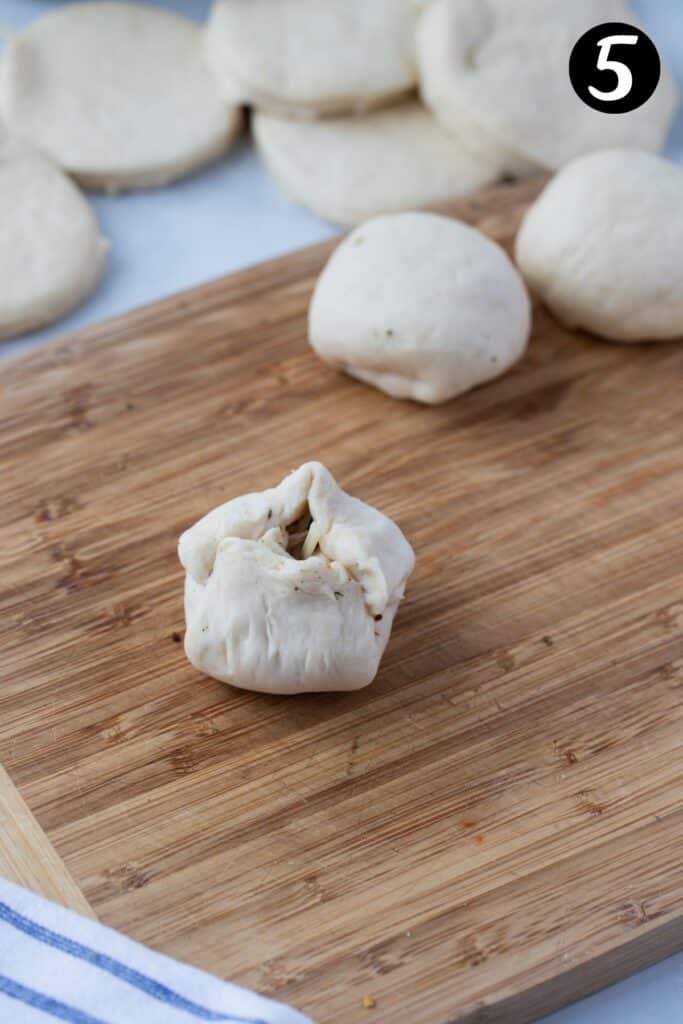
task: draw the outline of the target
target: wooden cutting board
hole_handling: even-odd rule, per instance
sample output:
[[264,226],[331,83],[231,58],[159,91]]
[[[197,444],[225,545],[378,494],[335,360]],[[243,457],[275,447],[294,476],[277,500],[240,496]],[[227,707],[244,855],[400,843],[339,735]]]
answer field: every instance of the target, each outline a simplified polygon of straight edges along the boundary
[[[311,288],[330,246],[324,245],[233,276],[86,331],[2,368],[0,511],[0,761],[100,920],[162,951],[295,1004],[323,1024],[433,1024],[525,1021],[683,946],[683,344],[618,346],[564,331],[539,308],[529,355],[513,374],[438,409],[398,402],[325,368],[307,348],[305,318]],[[416,549],[418,562],[378,679],[359,694],[276,698],[236,691],[197,674],[182,655],[182,575],[174,549],[179,533],[209,508],[239,493],[271,485],[311,457],[325,461],[345,488],[396,518]],[[453,206],[452,211],[509,244],[535,184],[495,190]],[[22,877],[40,886],[34,867]]]

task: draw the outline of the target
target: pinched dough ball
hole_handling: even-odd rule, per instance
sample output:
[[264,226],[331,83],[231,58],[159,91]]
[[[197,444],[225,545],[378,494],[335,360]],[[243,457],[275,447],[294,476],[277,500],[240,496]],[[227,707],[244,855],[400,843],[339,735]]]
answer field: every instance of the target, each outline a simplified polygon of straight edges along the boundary
[[75,185],[56,167],[44,157],[23,151],[18,147],[9,146],[0,151],[0,338],[12,337],[56,320],[81,302],[95,287],[105,267],[108,244],[101,236],[91,207]]
[[208,63],[228,98],[273,112],[306,117],[361,111],[378,106],[412,89],[417,82],[414,61],[414,30],[417,8],[412,0],[215,0],[206,30],[205,50]]
[[530,329],[530,303],[521,278],[501,247],[471,227],[455,220],[428,213],[403,213],[376,218],[355,229],[335,250],[317,282],[309,312],[309,341],[322,359],[397,398],[408,398],[427,403],[441,403],[504,373],[525,351]]
[[11,38],[3,52],[0,67],[0,111],[12,133],[40,149],[87,187],[115,190],[160,185],[178,178],[221,154],[238,131],[242,113],[223,99],[201,56],[201,28],[189,20],[154,7],[104,0],[60,6]]
[[[568,57],[580,36],[596,24],[596,0],[435,0],[421,16],[417,31],[417,55],[422,97],[441,122],[483,155],[503,165],[507,171],[516,175],[556,169],[580,154],[609,146],[625,145],[655,151],[662,147],[678,103],[677,89],[669,70],[663,65],[659,86],[649,101],[635,111],[611,116],[591,109],[575,94],[567,70]],[[625,0],[601,0],[598,20],[638,24]]]
[[414,563],[414,552],[397,526],[380,512],[343,492],[323,464],[306,463],[271,490],[239,497],[211,511],[179,538],[179,556],[185,571],[186,654],[193,665],[214,678],[244,689],[280,694],[312,691],[353,690],[366,686],[374,678],[391,631],[393,619]]
[[256,113],[252,123],[259,150],[273,176],[291,197],[324,218],[343,225],[356,224],[375,215],[454,199],[491,183],[499,176],[499,168],[491,162],[474,156],[453,136],[446,132],[420,103],[410,102],[361,116],[311,121],[292,120]]
[[657,156],[637,150],[613,149],[578,158],[558,173],[527,213],[516,240],[516,259],[525,278],[555,315],[568,326],[585,328],[608,339],[629,342],[683,338],[683,168]]

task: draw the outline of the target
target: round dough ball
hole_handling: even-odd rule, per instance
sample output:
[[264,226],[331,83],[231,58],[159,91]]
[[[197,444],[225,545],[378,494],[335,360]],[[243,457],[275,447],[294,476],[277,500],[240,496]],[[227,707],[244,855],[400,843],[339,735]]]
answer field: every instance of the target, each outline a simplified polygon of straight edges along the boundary
[[363,111],[381,105],[414,88],[416,81],[413,35],[418,8],[409,0],[237,0],[215,0],[206,30],[205,49],[207,60],[228,98],[235,102],[249,103],[272,112],[305,117]]
[[241,111],[226,103],[201,57],[201,28],[185,18],[152,7],[102,1],[61,6],[13,37],[3,53],[0,68],[0,110],[12,132],[43,151],[86,186],[114,191],[165,184],[221,155],[240,128]]
[[356,224],[375,215],[451,200],[491,183],[499,176],[498,169],[492,162],[472,155],[455,138],[444,131],[432,116],[416,101],[361,116],[314,121],[294,121],[257,113],[252,123],[259,150],[273,176],[292,198],[325,219],[344,225]]
[[95,287],[104,269],[108,244],[100,235],[92,209],[75,185],[57,168],[43,156],[19,153],[0,158],[0,337],[9,338],[54,321],[81,302]]
[[[574,92],[567,70],[568,58],[578,38],[596,23],[596,0],[437,0],[424,11],[418,25],[416,46],[422,98],[443,124],[479,152],[502,164],[509,173],[520,175],[557,168],[578,155],[607,146],[625,145],[655,151],[663,144],[679,100],[674,80],[664,65],[657,90],[648,102],[631,113],[609,115],[590,109]],[[604,0],[600,6],[600,20],[638,24],[625,0]]]
[[608,339],[629,342],[683,338],[683,168],[657,156],[637,150],[613,149],[578,158],[556,175],[527,213],[516,240],[516,258],[524,277],[551,310],[566,326],[585,328]]
[[336,248],[318,281],[309,310],[309,337],[312,347],[326,361],[397,398],[408,398],[428,403],[440,403],[504,373],[525,351],[530,329],[530,302],[521,278],[501,247],[476,230],[455,220],[428,213],[411,212],[378,217],[357,228]]

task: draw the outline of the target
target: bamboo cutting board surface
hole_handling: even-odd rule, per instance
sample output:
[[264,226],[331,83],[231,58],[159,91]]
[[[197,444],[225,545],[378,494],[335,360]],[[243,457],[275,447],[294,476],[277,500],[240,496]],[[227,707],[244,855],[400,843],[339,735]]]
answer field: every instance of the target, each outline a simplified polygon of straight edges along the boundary
[[[297,1005],[322,1024],[433,1024],[525,1021],[683,946],[683,400],[683,344],[618,346],[564,331],[538,308],[529,356],[508,376],[440,408],[398,403],[323,366],[305,345],[306,302],[330,246],[321,246],[233,276],[66,339],[2,368],[0,511],[0,762],[99,919],[164,952]],[[243,491],[262,489],[311,457],[327,463],[343,487],[396,518],[416,549],[418,562],[378,679],[356,694],[278,698],[240,692],[198,675],[182,656],[182,575],[174,549],[179,533],[209,508]],[[509,244],[535,184],[493,190],[451,210]]]

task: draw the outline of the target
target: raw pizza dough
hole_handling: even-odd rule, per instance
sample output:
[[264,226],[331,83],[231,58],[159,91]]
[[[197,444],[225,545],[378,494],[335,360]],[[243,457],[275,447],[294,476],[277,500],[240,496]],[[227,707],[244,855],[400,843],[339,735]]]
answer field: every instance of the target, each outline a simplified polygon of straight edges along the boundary
[[343,492],[323,464],[307,462],[272,489],[235,498],[207,514],[179,538],[179,558],[186,571],[185,598],[186,627],[185,652],[194,666],[212,677],[244,689],[281,694],[315,691],[354,690],[368,685],[374,677],[391,632],[393,619],[414,563],[414,552],[397,526],[384,514]]
[[12,133],[35,145],[86,186],[113,191],[159,185],[174,180],[221,155],[239,130],[242,113],[223,99],[201,56],[201,28],[187,19],[154,7],[106,1],[61,6],[10,39],[0,62],[0,111]]
[[499,168],[491,162],[472,155],[416,101],[361,116],[311,121],[289,120],[259,113],[254,116],[252,124],[259,150],[271,173],[292,198],[325,219],[344,225],[355,224],[376,215],[453,199],[491,183],[499,176]]
[[[418,24],[416,46],[422,98],[443,124],[483,155],[502,164],[509,173],[521,175],[544,169],[553,170],[580,154],[609,146],[625,145],[655,151],[662,147],[678,103],[677,86],[664,64],[658,89],[647,103],[631,113],[609,115],[590,109],[574,92],[567,71],[568,58],[579,36],[596,24],[596,0],[447,0],[435,0],[425,11]],[[639,25],[625,0],[602,0],[599,13],[601,22],[618,21]]]
[[525,351],[530,329],[530,302],[520,276],[501,247],[471,227],[455,220],[427,213],[401,213],[376,218],[355,229],[335,250],[317,282],[309,312],[309,341],[321,358],[396,398],[408,398],[427,403],[441,403],[505,372]]
[[56,167],[44,157],[9,147],[0,154],[0,338],[9,338],[54,321],[81,302],[95,287],[104,269],[108,244],[100,235],[92,209],[77,187]]
[[608,339],[628,342],[683,339],[683,168],[660,157],[637,150],[613,149],[578,158],[558,173],[527,213],[516,240],[516,259],[525,278],[556,316],[568,326],[585,328]]
[[233,102],[248,103],[271,112],[306,117],[364,111],[383,104],[413,89],[416,83],[414,56],[414,28],[418,9],[413,0],[215,0],[206,30],[205,49],[207,60],[226,96]]

